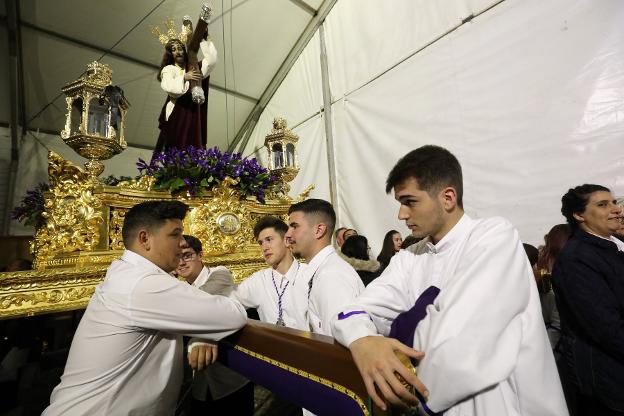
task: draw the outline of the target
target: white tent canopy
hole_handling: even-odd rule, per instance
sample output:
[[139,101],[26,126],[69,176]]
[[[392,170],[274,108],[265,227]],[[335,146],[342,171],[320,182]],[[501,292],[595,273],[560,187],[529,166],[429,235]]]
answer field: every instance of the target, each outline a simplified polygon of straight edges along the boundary
[[[619,0],[588,1],[478,0],[395,0],[391,2],[368,0],[310,1],[248,0],[213,3],[217,14],[209,29],[222,59],[211,81],[209,108],[209,145],[228,146],[264,160],[263,142],[274,116],[283,116],[300,136],[299,153],[302,169],[291,188],[294,195],[313,182],[316,186],[313,196],[334,200],[340,224],[357,228],[377,251],[384,233],[393,227],[406,235],[407,230],[396,218],[398,204],[384,192],[386,175],[399,157],[418,146],[431,143],[447,147],[459,158],[464,170],[464,207],[472,217],[503,215],[515,224],[523,240],[538,245],[551,226],[564,221],[559,211],[561,195],[571,186],[595,182],[610,187],[617,196],[624,192],[622,145],[624,118],[624,6]],[[81,74],[86,64],[112,48],[101,60],[114,68],[114,82],[122,86],[132,105],[128,123],[127,141],[138,147],[152,148],[157,135],[156,119],[164,98],[154,76],[162,48],[150,36],[148,26],[162,23],[166,16],[194,15],[201,2],[182,1],[90,2],[29,0],[20,2],[26,119],[28,128],[54,132],[60,130],[64,117],[58,89]],[[28,134],[21,141],[17,197],[45,170],[23,161],[42,163],[41,142],[64,146],[57,137]],[[108,165],[122,161],[128,169],[137,155],[150,153],[139,149],[114,157]],[[0,104],[0,122],[8,123],[11,105],[8,93]],[[8,68],[2,68],[0,84],[9,91]],[[7,30],[0,35],[0,44],[8,50]],[[7,161],[9,146],[4,139],[2,157]],[[100,51],[85,45],[99,45]]]

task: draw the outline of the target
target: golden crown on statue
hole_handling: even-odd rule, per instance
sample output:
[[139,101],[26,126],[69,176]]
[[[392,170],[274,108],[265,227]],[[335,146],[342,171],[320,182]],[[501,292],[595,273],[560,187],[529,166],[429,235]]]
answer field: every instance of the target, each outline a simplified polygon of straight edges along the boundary
[[166,29],[166,34],[162,34],[160,27],[156,26],[151,27],[151,32],[159,41],[162,45],[166,45],[170,40],[177,39],[186,44],[187,37],[192,33],[192,26],[188,24],[183,24],[181,32],[177,33],[174,27],[174,23],[172,19],[168,18],[164,23]]

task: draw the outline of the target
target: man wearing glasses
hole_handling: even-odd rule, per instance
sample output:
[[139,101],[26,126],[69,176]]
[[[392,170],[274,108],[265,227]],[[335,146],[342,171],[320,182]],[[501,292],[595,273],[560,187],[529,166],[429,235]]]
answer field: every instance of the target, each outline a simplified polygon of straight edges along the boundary
[[[200,370],[195,373],[192,388],[191,415],[205,414],[225,414],[229,412],[239,415],[252,415],[254,406],[253,397],[253,384],[236,372],[215,361],[217,357],[217,345],[203,344],[206,348],[201,350],[205,357],[198,357],[199,350],[192,356],[189,349],[189,360],[194,368]],[[195,236],[183,235],[186,242],[183,247],[179,265],[176,271],[178,276],[183,277],[189,284],[209,294],[216,295],[228,296],[233,288],[233,278],[231,273],[224,265],[210,268],[203,264],[202,244]],[[204,368],[204,363],[214,363]]]

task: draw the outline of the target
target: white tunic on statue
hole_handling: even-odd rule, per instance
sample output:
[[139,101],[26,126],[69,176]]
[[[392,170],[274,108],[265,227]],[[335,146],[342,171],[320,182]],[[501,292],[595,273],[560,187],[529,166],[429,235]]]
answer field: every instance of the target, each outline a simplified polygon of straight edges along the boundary
[[[169,100],[166,107],[165,114],[166,120],[168,120],[174,108],[176,99],[186,93],[189,88],[189,81],[184,80],[185,70],[177,65],[166,65],[161,72],[161,87],[169,96]],[[217,50],[211,40],[200,42],[200,49],[203,55],[201,67],[202,79],[205,79],[215,69],[217,62]]]
[[222,296],[212,296],[173,277],[143,257],[127,249],[121,258],[112,263],[102,284],[98,286],[75,333],[61,383],[52,392],[50,405],[42,415],[172,415],[182,382],[183,355],[182,335],[198,336],[217,340],[232,333],[246,324],[245,309],[237,302]]
[[345,347],[361,337],[378,334],[387,335],[396,316],[412,307],[422,292],[432,285],[441,291],[433,303],[426,308],[426,315],[416,328],[412,348],[426,352],[418,367],[418,376],[431,393],[426,405],[434,412],[444,412],[444,416],[503,416],[559,416],[568,414],[553,356],[542,319],[539,298],[532,272],[516,231],[509,222],[501,218],[474,220],[464,215],[451,231],[435,245],[426,239],[394,256],[385,272],[370,284],[359,298],[342,312],[363,311],[367,313],[338,317],[333,320],[334,336]]
[[306,313],[307,309],[307,283],[304,271],[307,266],[295,260],[284,276],[272,268],[263,269],[253,274],[238,285],[229,296],[237,300],[247,308],[256,308],[261,321],[274,324],[277,322],[279,314],[278,302],[279,298],[278,294],[283,292],[282,301],[282,317],[287,327],[303,330],[308,330]]
[[304,280],[312,280],[312,288],[309,295],[308,316],[309,330],[325,335],[332,336],[331,323],[333,317],[342,310],[344,306],[350,304],[364,289],[364,284],[354,268],[341,258],[332,246],[328,245],[315,255],[310,262],[306,272],[310,278]]

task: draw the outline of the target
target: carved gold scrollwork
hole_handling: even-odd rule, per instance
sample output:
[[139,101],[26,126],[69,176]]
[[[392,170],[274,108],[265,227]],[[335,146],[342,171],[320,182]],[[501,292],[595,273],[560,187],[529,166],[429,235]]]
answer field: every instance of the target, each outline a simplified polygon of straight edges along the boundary
[[35,247],[38,263],[42,260],[48,259],[57,254],[78,251],[91,251],[96,247],[99,241],[99,226],[103,221],[101,209],[102,203],[93,193],[93,184],[89,179],[89,174],[70,162],[63,159],[56,153],[50,151],[49,158],[49,172],[51,187],[50,192],[45,195],[44,210],[42,214],[46,221],[46,225],[38,229],[35,238]]
[[111,209],[111,216],[109,226],[109,239],[110,243],[109,248],[112,250],[123,250],[124,248],[123,240],[122,235],[122,229],[126,211],[118,209]]
[[121,188],[148,191],[152,190],[156,180],[153,176],[141,176],[137,181],[136,179],[129,181],[124,181],[119,183],[118,186]]
[[245,235],[249,233],[249,215],[245,206],[241,201],[240,192],[234,187],[238,182],[228,177],[213,192],[213,197],[210,202],[202,204],[192,209],[187,219],[190,233],[200,239],[203,243],[204,255],[218,255],[228,253],[233,253],[243,247],[246,241]]

